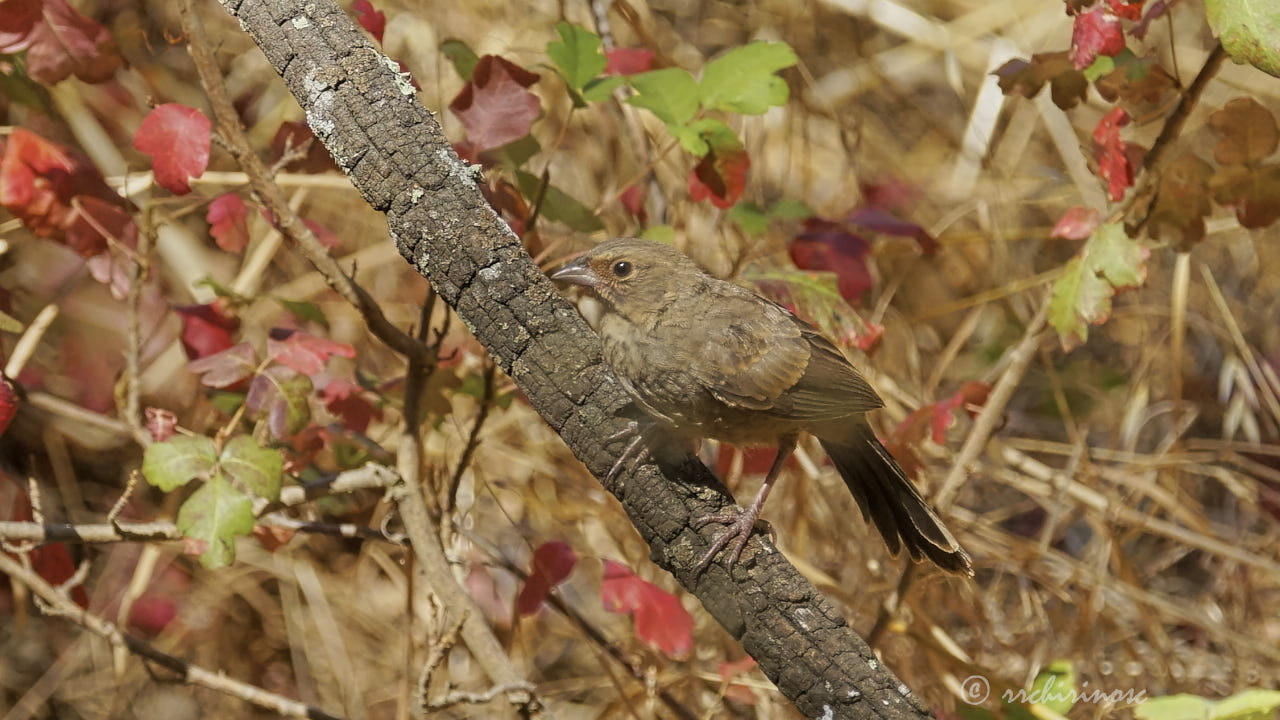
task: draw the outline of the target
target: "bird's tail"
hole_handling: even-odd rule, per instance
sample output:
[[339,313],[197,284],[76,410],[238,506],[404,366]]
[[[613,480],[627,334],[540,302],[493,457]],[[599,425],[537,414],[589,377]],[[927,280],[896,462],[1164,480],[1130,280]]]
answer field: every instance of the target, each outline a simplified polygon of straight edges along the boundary
[[914,561],[928,559],[943,569],[961,574],[972,575],[971,560],[927,503],[899,465],[876,437],[870,426],[864,423],[851,423],[843,429],[840,439],[820,438],[821,444],[840,473],[858,504],[865,520],[874,523],[894,557],[904,545]]

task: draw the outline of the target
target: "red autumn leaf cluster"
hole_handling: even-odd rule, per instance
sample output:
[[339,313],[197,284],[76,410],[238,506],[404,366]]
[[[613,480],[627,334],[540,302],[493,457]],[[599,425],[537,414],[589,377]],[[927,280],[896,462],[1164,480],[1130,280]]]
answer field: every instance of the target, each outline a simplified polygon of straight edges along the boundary
[[88,159],[22,128],[17,128],[3,143],[3,155],[0,159],[0,204],[36,235],[64,243],[82,257],[98,260],[89,266],[96,278],[105,281],[115,280],[108,242],[112,241],[129,248],[136,246],[137,230],[130,212],[134,207],[112,191]]
[[197,109],[176,103],[166,103],[155,108],[148,113],[135,135],[133,142],[136,149],[152,157],[154,175],[157,183],[177,195],[190,193],[189,179],[200,177],[207,167],[210,153],[211,125],[207,117]]
[[693,619],[677,597],[638,577],[628,567],[606,559],[601,594],[605,609],[611,612],[633,614],[637,637],[647,644],[660,650],[671,658],[686,657],[692,650]]
[[537,611],[553,588],[565,580],[571,572],[578,559],[576,552],[564,541],[549,541],[539,546],[533,553],[533,566],[517,598],[517,609],[521,616],[530,615]]
[[123,62],[106,27],[81,14],[65,0],[4,0],[0,5],[0,54],[26,53],[26,71],[32,79],[44,85],[53,85],[72,75],[87,83],[101,83],[111,78]]
[[791,240],[789,250],[793,261],[799,269],[834,272],[840,294],[851,304],[860,304],[862,297],[872,286],[872,279],[866,258],[870,251],[870,243],[840,222],[813,217],[803,220],[803,231]]
[[528,71],[499,56],[485,55],[476,64],[471,79],[450,103],[449,108],[459,119],[478,152],[506,145],[527,135],[541,110],[539,98],[527,90],[540,78],[537,74]]
[[936,444],[945,444],[947,429],[954,423],[956,411],[964,410],[971,415],[977,414],[974,408],[984,404],[990,391],[990,386],[983,382],[969,381],[958,391],[945,399],[920,407],[908,416],[894,431],[885,444],[909,476],[919,471],[922,464],[915,448],[929,435]]

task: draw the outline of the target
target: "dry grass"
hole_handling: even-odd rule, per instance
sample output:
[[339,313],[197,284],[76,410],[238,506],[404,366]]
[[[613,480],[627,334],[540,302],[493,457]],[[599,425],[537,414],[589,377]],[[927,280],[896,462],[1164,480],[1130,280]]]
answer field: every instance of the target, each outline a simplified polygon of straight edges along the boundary
[[[1091,688],[1218,696],[1248,687],[1280,687],[1280,415],[1247,364],[1280,362],[1280,245],[1275,228],[1250,234],[1220,212],[1192,254],[1185,288],[1176,283],[1172,250],[1153,248],[1146,287],[1119,297],[1112,319],[1069,355],[1048,335],[1005,411],[1003,424],[944,513],[976,560],[977,578],[969,583],[921,571],[877,640],[885,662],[940,711],[954,708],[959,679],[981,673],[996,687],[1024,688],[1051,659],[1068,658]],[[1073,204],[1104,206],[1101,188],[1081,149],[1107,105],[1097,97],[1066,115],[1045,99],[1003,98],[988,73],[1008,57],[1067,47],[1071,27],[1059,0],[685,3],[631,1],[643,29],[670,60],[694,68],[719,50],[759,38],[787,40],[801,56],[789,106],[740,123],[754,162],[747,197],[800,199],[824,215],[846,212],[859,198],[859,182],[894,177],[920,189],[908,213],[942,240],[938,256],[922,258],[904,241],[882,241],[873,252],[878,281],[868,311],[887,327],[882,347],[865,362],[890,405],[877,420],[885,433],[914,409],[975,378],[992,382],[1048,289],[1046,275],[1073,254],[1076,243],[1047,238],[1054,221]],[[561,718],[667,716],[653,696],[555,611],[512,620],[515,580],[501,565],[528,566],[532,548],[552,538],[569,542],[583,559],[559,594],[694,712],[703,716],[788,717],[795,713],[758,673],[747,677],[756,705],[722,704],[717,664],[743,652],[687,597],[697,622],[694,657],[677,663],[642,647],[625,617],[603,613],[598,596],[601,559],[618,558],[670,590],[623,514],[527,406],[517,402],[491,413],[443,540],[503,639]],[[432,608],[409,608],[405,552],[393,544],[299,535],[272,553],[246,540],[232,569],[203,572],[173,546],[144,551],[125,545],[93,549],[93,606],[112,618],[129,580],[180,592],[179,617],[153,640],[158,646],[239,678],[355,718],[396,717],[426,652],[419,643]],[[536,124],[554,184],[600,209],[611,234],[634,229],[614,200],[651,163],[686,251],[723,271],[747,242],[706,205],[691,204],[682,189],[689,166],[658,125],[640,123],[650,153],[640,157],[618,108],[569,112],[555,80],[543,75],[544,118]],[[5,699],[52,697],[33,717],[241,717],[246,706],[214,693],[158,683],[135,661],[116,667],[106,645],[78,636],[57,620],[26,617],[0,631]],[[865,634],[892,600],[902,574],[812,443],[766,509],[784,549]],[[385,48],[413,68],[428,106],[443,107],[461,84],[434,47],[449,36],[529,65],[540,62],[561,7],[546,3],[380,4],[390,19]],[[299,191],[302,212],[346,238],[342,253],[360,252],[360,278],[402,327],[412,324],[425,287],[389,248],[383,223],[341,182]],[[249,132],[264,142],[296,108],[258,54],[229,22],[216,22],[231,85],[251,95]],[[1186,85],[1208,52],[1202,6],[1185,1],[1154,28],[1146,44]],[[440,484],[451,475],[478,408],[470,396],[444,398],[425,442],[427,475]],[[339,340],[362,342],[359,322],[296,257],[281,255],[264,285],[282,297],[320,299]],[[1280,110],[1280,83],[1228,62],[1177,142],[1204,147],[1206,114],[1239,94]],[[125,444],[79,457],[100,470],[78,478],[87,507],[102,513],[118,494]],[[188,65],[156,47],[150,87],[183,102]],[[928,445],[922,486],[936,492],[969,427],[963,419],[944,446]],[[316,505],[318,513],[378,526],[387,508],[374,495]],[[63,334],[104,325],[89,289],[74,291],[63,307]],[[454,651],[445,667],[454,686],[481,688],[483,677],[462,651]],[[194,387],[156,381],[147,402],[179,408],[189,406]],[[752,263],[783,262],[786,237],[776,233],[747,248]],[[165,27],[165,12],[157,3],[123,14],[115,26]],[[480,371],[477,351],[456,328],[460,376]],[[399,372],[392,359],[368,347],[359,363],[386,378]],[[395,403],[370,436],[395,450]],[[610,23],[620,46],[640,43],[635,29],[614,12]],[[1160,129],[1162,115],[1152,113],[1132,134],[1147,144]],[[760,478],[729,472],[734,493],[745,498]],[[548,225],[553,258],[575,244]],[[1169,348],[1174,322],[1187,326],[1183,354]],[[570,21],[591,25],[584,4],[562,5]],[[1072,711],[1076,718],[1126,711],[1091,704]],[[8,279],[39,297],[40,283],[9,270]],[[105,116],[106,98],[85,87],[86,102]],[[487,717],[492,709],[475,707],[449,716]],[[264,299],[255,318],[278,312]],[[452,138],[462,129],[441,112]]]

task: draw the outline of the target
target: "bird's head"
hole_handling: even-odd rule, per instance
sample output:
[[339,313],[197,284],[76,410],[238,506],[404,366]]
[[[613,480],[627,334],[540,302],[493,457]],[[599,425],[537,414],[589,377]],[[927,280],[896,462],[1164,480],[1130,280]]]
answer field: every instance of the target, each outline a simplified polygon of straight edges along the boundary
[[658,242],[634,238],[621,238],[604,242],[550,275],[551,279],[584,287],[612,311],[636,322],[659,310],[675,298],[679,290],[695,284],[704,273],[687,257],[672,247]]

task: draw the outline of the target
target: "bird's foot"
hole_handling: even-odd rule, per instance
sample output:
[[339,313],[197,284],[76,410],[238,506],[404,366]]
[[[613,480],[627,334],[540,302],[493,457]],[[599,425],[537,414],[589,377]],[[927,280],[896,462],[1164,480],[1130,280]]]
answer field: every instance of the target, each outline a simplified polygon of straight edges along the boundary
[[695,574],[699,574],[706,569],[720,552],[727,549],[725,568],[732,571],[745,547],[753,531],[758,527],[764,530],[773,538],[774,532],[772,525],[759,517],[760,509],[753,503],[751,507],[737,512],[707,515],[694,520],[693,524],[696,529],[712,523],[727,525],[726,529],[713,541],[711,546],[694,568]]
[[649,448],[641,446],[646,438],[646,432],[637,421],[632,420],[625,429],[606,437],[606,445],[615,441],[630,438],[630,440],[624,448],[606,476],[604,482],[611,482],[629,460],[634,460],[633,465],[643,462],[649,457]]

